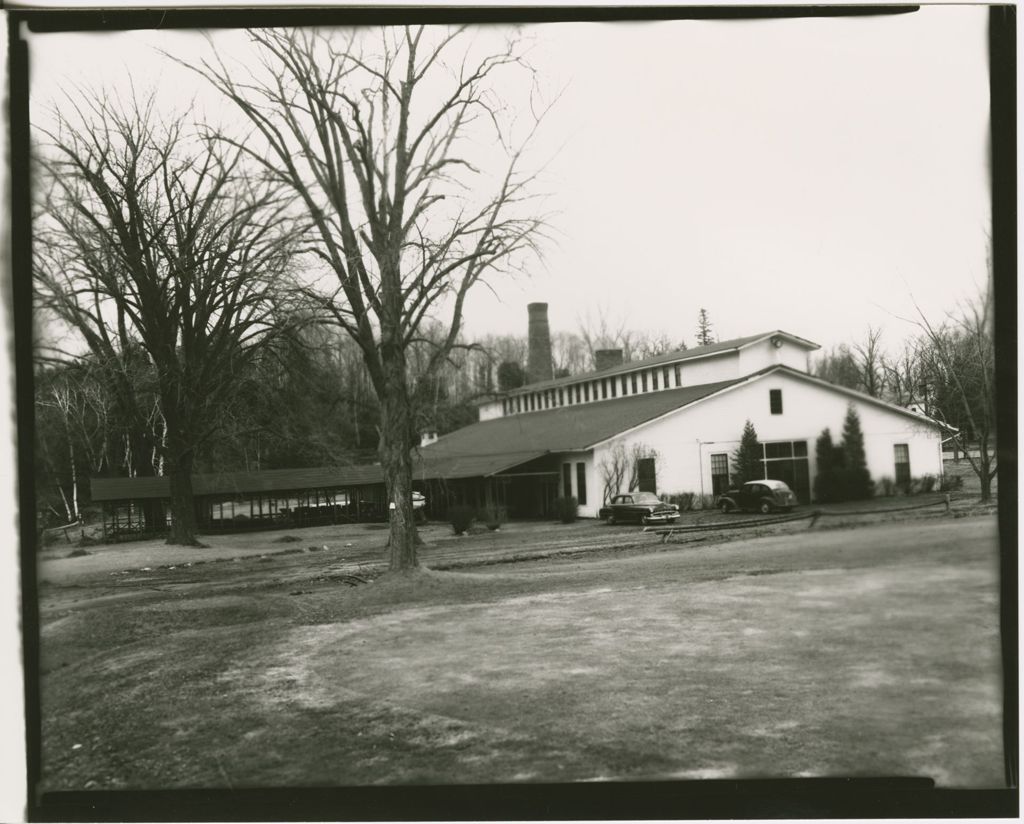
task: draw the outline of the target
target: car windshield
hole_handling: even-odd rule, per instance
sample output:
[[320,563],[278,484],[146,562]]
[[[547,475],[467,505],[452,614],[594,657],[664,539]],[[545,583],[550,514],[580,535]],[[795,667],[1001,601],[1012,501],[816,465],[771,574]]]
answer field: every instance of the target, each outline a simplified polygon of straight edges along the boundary
[[642,493],[635,493],[633,497],[634,503],[643,504],[657,504],[661,503],[660,499],[655,494],[647,492]]

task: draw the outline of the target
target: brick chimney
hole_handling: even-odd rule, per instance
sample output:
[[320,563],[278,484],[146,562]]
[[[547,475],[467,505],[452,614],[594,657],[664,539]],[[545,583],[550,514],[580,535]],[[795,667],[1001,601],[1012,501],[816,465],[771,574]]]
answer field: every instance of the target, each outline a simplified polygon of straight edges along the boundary
[[602,349],[594,351],[595,370],[600,371],[623,365],[623,349]]
[[548,303],[531,303],[527,305],[529,322],[528,327],[528,350],[527,383],[535,383],[553,379],[553,374],[551,341],[547,310]]

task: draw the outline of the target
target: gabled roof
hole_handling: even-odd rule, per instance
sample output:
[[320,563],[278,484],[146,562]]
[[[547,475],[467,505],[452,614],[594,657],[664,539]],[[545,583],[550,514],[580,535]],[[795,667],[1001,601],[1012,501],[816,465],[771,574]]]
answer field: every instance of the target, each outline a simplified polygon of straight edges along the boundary
[[443,436],[434,443],[419,450],[423,458],[432,462],[441,457],[466,459],[472,456],[493,457],[581,450],[676,409],[686,406],[728,387],[743,382],[746,377],[714,383],[652,392],[637,395],[496,418],[473,424]]
[[821,348],[818,344],[782,330],[774,330],[750,336],[728,340],[684,350],[679,350],[641,360],[628,362],[614,367],[546,381],[531,383],[506,393],[497,393],[482,402],[490,402],[497,398],[548,389],[555,387],[562,387],[591,379],[629,373],[636,370],[720,355],[736,351],[774,337],[780,337],[810,351]]

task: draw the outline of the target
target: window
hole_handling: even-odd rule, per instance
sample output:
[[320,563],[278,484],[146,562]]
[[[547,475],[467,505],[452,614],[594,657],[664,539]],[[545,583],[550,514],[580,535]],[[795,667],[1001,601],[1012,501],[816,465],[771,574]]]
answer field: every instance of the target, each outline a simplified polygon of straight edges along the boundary
[[570,463],[564,463],[562,467],[563,495],[566,499],[572,496],[571,478],[571,470],[572,468]]
[[617,381],[612,377],[609,381],[611,393],[611,397],[614,398],[617,396]]
[[508,412],[508,401],[507,399],[503,399],[502,404],[502,414],[507,416]]
[[782,414],[783,410],[782,399],[782,389],[772,389],[770,392],[770,408],[771,414]]
[[577,486],[577,501],[579,505],[586,505],[587,501],[585,462],[579,462],[576,464]]
[[601,380],[601,395],[602,399],[606,399],[608,396],[608,381],[606,378]]
[[674,383],[675,387],[681,387],[681,366],[678,364],[674,364]]
[[627,378],[626,374],[621,377],[621,387],[622,395],[625,396],[628,394]]
[[653,458],[642,458],[637,460],[638,490],[641,492],[648,492],[657,494],[656,483],[656,472],[655,459]]
[[635,372],[630,375],[631,389],[632,394],[637,394],[637,376]]
[[581,403],[581,387],[578,383],[575,387],[575,401],[577,404]]
[[670,387],[669,370],[667,366],[663,368],[663,385],[666,389]]
[[895,480],[896,484],[905,488],[909,487],[911,480],[911,475],[909,453],[909,448],[907,444],[894,444],[895,470]]
[[588,382],[583,385],[583,393],[584,401],[587,402],[590,400],[590,383]]
[[657,370],[652,370],[652,390],[657,391],[659,387],[659,375]]
[[728,489],[729,483],[729,466],[727,453],[717,453],[711,455],[712,494],[717,495],[723,494]]
[[560,388],[558,391],[558,406],[565,406],[564,389]]
[[641,374],[641,384],[643,393],[648,391],[648,382],[647,371],[642,371]]

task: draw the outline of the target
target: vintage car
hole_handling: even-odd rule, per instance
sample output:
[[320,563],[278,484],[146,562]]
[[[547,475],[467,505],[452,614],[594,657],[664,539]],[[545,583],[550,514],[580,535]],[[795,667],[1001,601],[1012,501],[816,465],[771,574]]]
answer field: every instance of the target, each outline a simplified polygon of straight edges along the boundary
[[599,517],[610,524],[633,521],[646,525],[658,523],[673,523],[679,516],[678,506],[662,502],[653,492],[633,492],[615,495],[599,512]]
[[767,479],[747,482],[741,486],[731,488],[718,497],[716,505],[724,513],[743,510],[752,510],[767,514],[777,510],[788,511],[797,504],[796,496],[784,481]]

